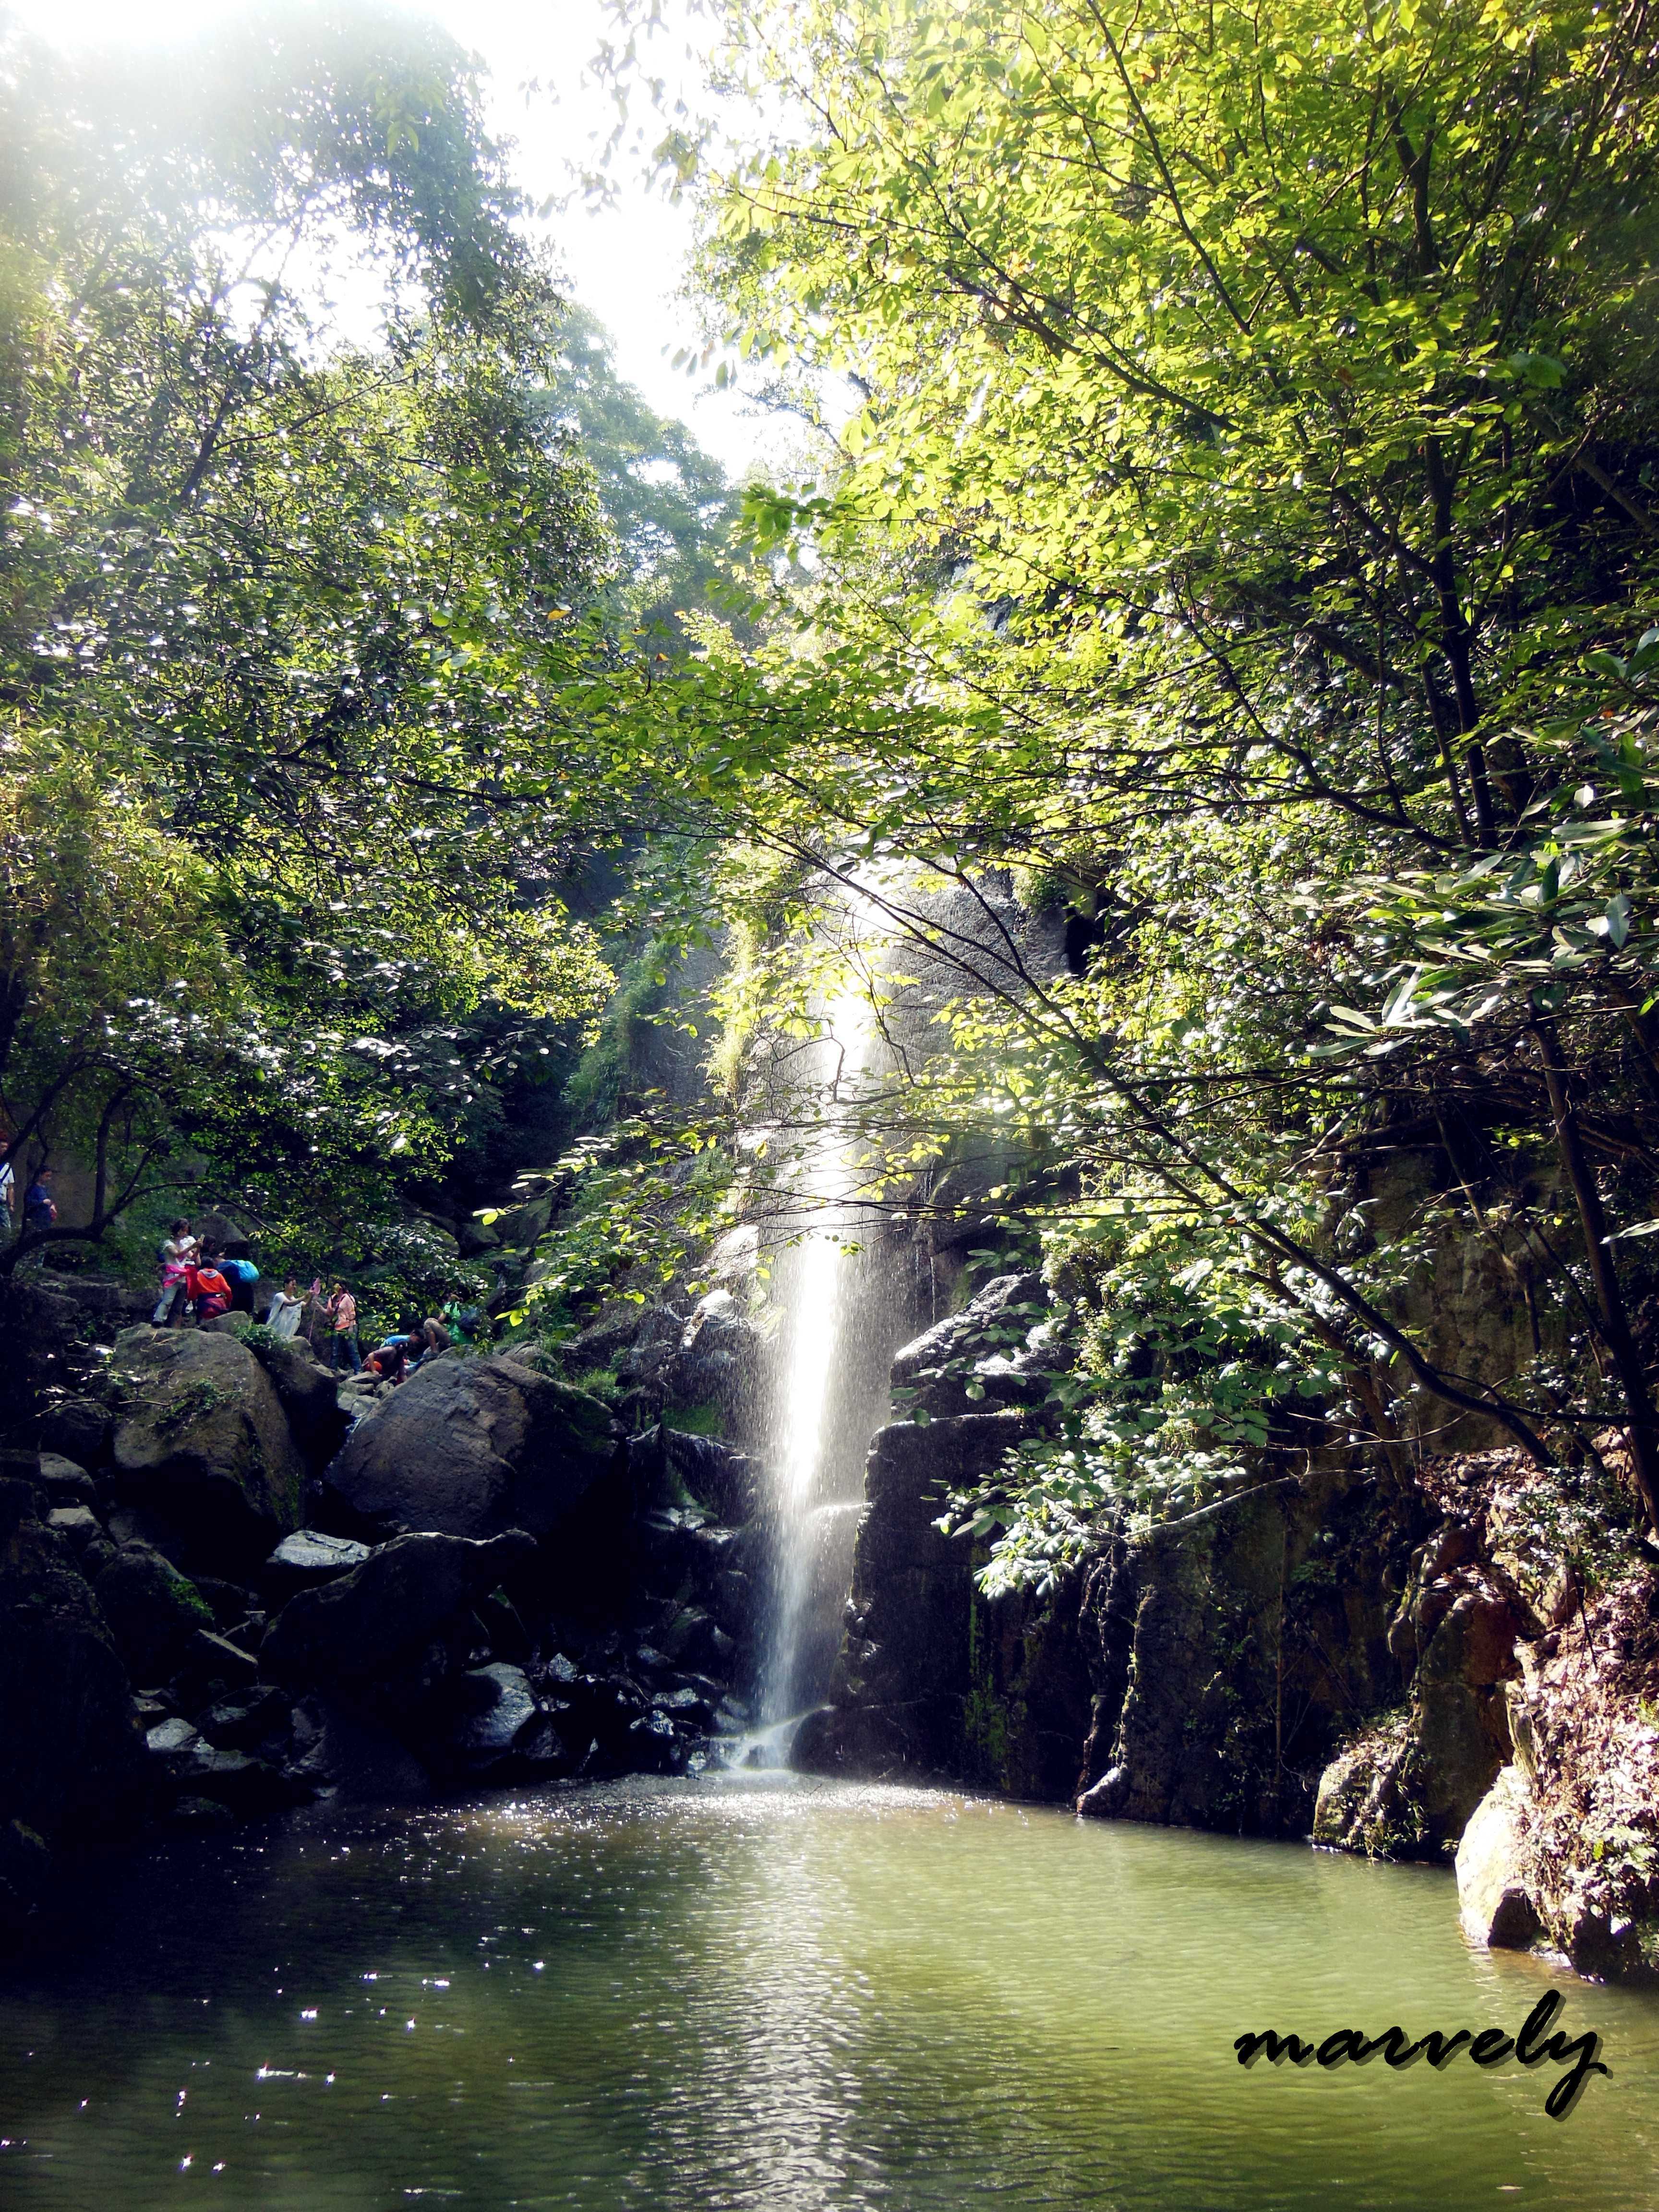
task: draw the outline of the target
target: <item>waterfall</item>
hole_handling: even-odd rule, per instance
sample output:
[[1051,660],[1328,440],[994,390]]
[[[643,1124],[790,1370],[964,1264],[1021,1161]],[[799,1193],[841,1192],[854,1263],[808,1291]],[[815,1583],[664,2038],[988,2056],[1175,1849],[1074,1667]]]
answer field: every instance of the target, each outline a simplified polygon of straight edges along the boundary
[[848,1581],[868,1435],[883,1417],[885,1380],[885,1331],[878,1376],[872,1381],[867,1348],[872,1255],[860,1248],[878,1220],[858,1200],[859,1147],[846,1110],[874,1070],[877,1030],[868,989],[848,986],[826,1009],[827,1036],[817,1050],[825,1097],[823,1124],[799,1168],[799,1188],[811,1206],[792,1224],[800,1235],[781,1273],[781,1358],[774,1429],[775,1576],[760,1684],[761,1730],[757,1752],[766,1764],[786,1760],[793,1722],[823,1695]]

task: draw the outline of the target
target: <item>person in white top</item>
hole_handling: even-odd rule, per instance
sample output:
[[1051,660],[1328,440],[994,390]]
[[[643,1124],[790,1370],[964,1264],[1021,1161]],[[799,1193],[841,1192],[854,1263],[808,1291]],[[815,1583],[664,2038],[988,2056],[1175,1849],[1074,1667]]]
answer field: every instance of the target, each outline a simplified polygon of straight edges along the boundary
[[298,1289],[297,1278],[289,1276],[280,1291],[273,1297],[267,1316],[267,1325],[276,1337],[290,1340],[295,1335],[305,1302]]
[[167,1326],[181,1317],[188,1293],[188,1269],[198,1255],[199,1248],[187,1219],[181,1218],[173,1221],[168,1236],[159,1246],[158,1258],[161,1272],[160,1294],[152,1317],[154,1326]]

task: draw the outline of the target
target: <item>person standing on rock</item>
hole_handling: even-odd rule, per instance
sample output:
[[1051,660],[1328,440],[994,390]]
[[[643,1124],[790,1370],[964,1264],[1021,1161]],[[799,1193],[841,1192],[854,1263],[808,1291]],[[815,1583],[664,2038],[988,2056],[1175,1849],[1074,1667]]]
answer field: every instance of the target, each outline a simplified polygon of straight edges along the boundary
[[187,1271],[198,1251],[188,1219],[181,1218],[173,1222],[167,1235],[157,1249],[161,1271],[160,1294],[152,1316],[153,1325],[160,1327],[173,1326],[182,1316],[183,1305],[188,1295]]
[[296,1277],[291,1275],[287,1278],[283,1286],[272,1298],[267,1315],[267,1324],[274,1335],[284,1340],[292,1340],[295,1335],[306,1300],[300,1291]]
[[218,1262],[219,1270],[231,1281],[233,1287],[233,1310],[252,1314],[254,1289],[259,1279],[259,1267],[250,1257],[232,1258],[222,1256]]
[[210,1252],[197,1267],[191,1270],[188,1278],[198,1322],[218,1317],[229,1311],[233,1295],[230,1283],[216,1265],[216,1254]]
[[325,1310],[331,1317],[330,1370],[337,1370],[343,1360],[349,1360],[349,1371],[356,1374],[362,1365],[357,1339],[357,1309],[355,1297],[339,1279],[335,1279]]
[[[43,1165],[37,1169],[35,1179],[23,1194],[24,1232],[46,1233],[58,1219],[58,1209],[53,1198],[52,1186],[54,1171],[50,1166]],[[29,1255],[21,1264],[36,1271],[45,1264],[44,1244]]]

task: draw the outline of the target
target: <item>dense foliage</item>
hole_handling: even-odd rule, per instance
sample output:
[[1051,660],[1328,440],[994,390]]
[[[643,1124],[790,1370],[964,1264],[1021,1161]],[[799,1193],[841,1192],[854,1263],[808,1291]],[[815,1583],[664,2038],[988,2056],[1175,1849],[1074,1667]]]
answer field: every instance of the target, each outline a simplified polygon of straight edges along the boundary
[[[848,381],[864,398],[821,482],[749,499],[760,546],[810,545],[821,567],[763,650],[717,639],[678,726],[683,801],[799,870],[796,923],[827,882],[949,986],[945,1049],[896,1075],[877,1116],[948,1156],[953,1133],[996,1126],[1076,1174],[997,1195],[1008,1217],[1042,1220],[1088,1378],[1063,1446],[977,1504],[981,1529],[1006,1524],[1000,1572],[1042,1571],[1113,1500],[1179,1510],[1281,1454],[1356,1435],[1401,1450],[1499,1433],[1542,1460],[1605,1460],[1616,1424],[1650,1518],[1659,1517],[1650,1249],[1656,1156],[1654,744],[1656,46],[1650,9],[1526,0],[1201,9],[1175,0],[730,4],[721,71],[778,129],[708,162],[705,273],[733,347],[823,391]],[[1431,1285],[1449,1252],[1472,1277],[1465,1307],[1512,1316],[1502,1344],[1437,1330]],[[1011,916],[1047,908],[1066,921],[1066,960]]]
[[[611,981],[592,931],[570,921],[557,892],[605,808],[576,773],[592,698],[617,665],[598,611],[620,567],[593,474],[548,398],[562,364],[563,306],[520,234],[501,154],[482,134],[472,81],[453,46],[398,17],[269,13],[167,58],[167,80],[58,62],[15,38],[0,55],[0,1133],[24,1181],[41,1159],[98,1164],[92,1212],[65,1207],[54,1239],[97,1233],[128,1204],[190,1180],[248,1210],[284,1246],[349,1249],[409,1179],[486,1133],[507,1085],[595,1014]],[[383,337],[349,346],[318,300],[331,282],[385,295]],[[25,1231],[0,1261],[8,1268],[37,1245]]]

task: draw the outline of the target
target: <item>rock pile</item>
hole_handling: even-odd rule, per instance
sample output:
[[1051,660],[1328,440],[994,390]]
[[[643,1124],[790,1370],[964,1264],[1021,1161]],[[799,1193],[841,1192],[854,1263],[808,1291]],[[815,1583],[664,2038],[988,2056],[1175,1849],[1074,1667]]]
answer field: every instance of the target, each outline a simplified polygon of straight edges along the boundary
[[117,1337],[106,1387],[55,1401],[30,1447],[0,1465],[0,1919],[15,1929],[44,1897],[52,1868],[157,1819],[217,1827],[327,1793],[392,1802],[478,1784],[702,1767],[715,1740],[744,1728],[763,1542],[755,1463],[729,1445],[656,1425],[631,1440],[601,1401],[511,1358],[447,1355],[382,1401],[338,1388],[305,1344],[276,1342],[235,1317],[235,1327],[177,1332],[130,1327]]

